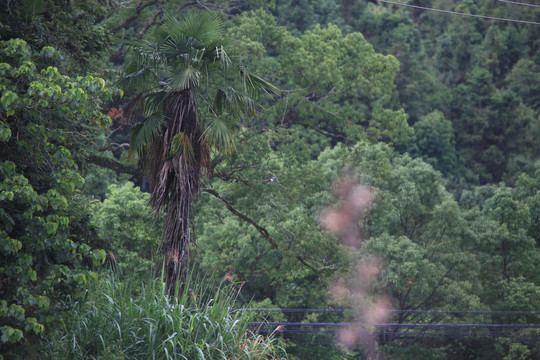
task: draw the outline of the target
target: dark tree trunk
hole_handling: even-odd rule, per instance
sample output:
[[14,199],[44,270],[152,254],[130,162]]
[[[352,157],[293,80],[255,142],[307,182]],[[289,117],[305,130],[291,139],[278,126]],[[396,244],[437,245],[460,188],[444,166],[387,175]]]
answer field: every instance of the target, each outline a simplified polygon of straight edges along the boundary
[[[201,131],[198,124],[195,103],[192,91],[188,90],[171,92],[165,103],[167,122],[163,130],[163,135],[155,140],[149,150],[149,155],[146,159],[151,159],[151,164],[141,164],[149,166],[151,182],[151,205],[159,212],[162,208],[166,213],[166,219],[163,234],[162,248],[166,256],[165,280],[170,296],[174,295],[176,291],[176,285],[185,283],[188,275],[189,251],[191,241],[190,232],[190,212],[192,203],[200,191],[200,179],[203,169],[209,166],[209,152],[201,137]],[[182,288],[178,291],[181,295]]]

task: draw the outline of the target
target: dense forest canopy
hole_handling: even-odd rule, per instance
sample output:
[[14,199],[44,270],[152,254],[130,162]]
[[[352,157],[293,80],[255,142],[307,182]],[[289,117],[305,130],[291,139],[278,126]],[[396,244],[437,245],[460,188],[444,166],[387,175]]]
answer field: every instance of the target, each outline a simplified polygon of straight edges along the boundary
[[[540,7],[533,3],[484,0],[412,0],[397,2],[370,0],[285,1],[82,0],[25,0],[0,2],[0,358],[101,358],[106,359],[157,358],[312,359],[535,359],[539,357],[540,312]],[[184,258],[176,240],[189,241]],[[267,321],[258,334],[248,324]]]

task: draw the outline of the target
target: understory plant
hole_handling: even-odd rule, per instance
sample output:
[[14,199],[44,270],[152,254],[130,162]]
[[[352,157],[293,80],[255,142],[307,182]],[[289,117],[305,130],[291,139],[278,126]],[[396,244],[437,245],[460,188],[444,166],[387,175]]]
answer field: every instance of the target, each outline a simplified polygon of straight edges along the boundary
[[255,334],[248,329],[249,319],[245,313],[234,309],[236,291],[235,284],[222,285],[217,290],[211,291],[207,286],[184,284],[185,290],[181,296],[173,297],[168,296],[163,279],[156,279],[148,285],[136,289],[128,282],[121,282],[111,277],[89,292],[85,300],[74,304],[70,315],[63,320],[63,328],[57,328],[48,340],[48,358],[69,359],[201,359],[285,359],[286,355],[273,338]]

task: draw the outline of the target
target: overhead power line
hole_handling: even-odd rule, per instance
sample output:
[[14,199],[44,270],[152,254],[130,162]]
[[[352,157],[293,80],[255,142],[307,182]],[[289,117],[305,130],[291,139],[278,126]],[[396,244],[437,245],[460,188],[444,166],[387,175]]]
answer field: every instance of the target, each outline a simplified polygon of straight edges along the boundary
[[[540,329],[540,324],[483,324],[479,323],[463,324],[429,324],[407,323],[379,323],[371,325],[376,329],[395,328],[404,328],[408,329],[417,328],[443,329],[452,328],[478,328],[511,329]],[[254,327],[269,326],[275,327],[279,326],[292,327],[345,327],[354,326],[356,323],[335,323],[319,322],[315,323],[289,322],[250,322],[249,325]]]
[[295,313],[310,312],[317,313],[342,313],[346,311],[350,311],[353,309],[309,309],[289,308],[282,308],[278,309],[241,309],[241,311],[256,312],[272,312]]
[[[534,329],[540,329],[540,324],[425,324],[403,323],[382,323],[371,325],[376,331],[372,331],[358,327],[357,332],[361,333],[381,335],[391,335],[403,337],[424,336],[448,336],[471,337],[508,337],[528,339],[540,339],[540,333]],[[275,332],[293,334],[335,334],[337,329],[342,328],[348,328],[356,325],[353,323],[311,323],[289,322],[251,322],[247,325],[254,331],[260,333],[273,333]],[[521,330],[528,330],[526,333],[518,332]]]
[[414,5],[385,0],[375,0],[382,3],[386,3],[394,5],[408,7],[423,10],[432,11],[463,16],[465,16],[485,19],[489,20],[493,20],[511,22],[525,24],[540,25],[540,23],[538,22],[529,21],[497,17],[493,17],[481,15],[463,13],[454,11],[430,8]]
[[504,0],[497,0],[497,1],[510,4],[517,5],[533,7],[540,8],[540,5],[538,5],[527,3],[518,2],[514,1]]
[[[540,311],[503,311],[481,310],[390,310],[389,314],[448,314],[457,315],[461,314],[474,315],[540,315]],[[239,309],[239,311],[256,312],[264,312],[301,313],[342,313],[354,310],[352,309],[318,309],[284,308],[279,309]]]
[[[272,333],[276,332],[291,334],[308,334],[335,335],[338,329],[358,326],[358,331],[379,335],[390,335],[402,337],[434,337],[438,336],[457,337],[499,337],[527,339],[537,341],[540,337],[540,324],[501,324],[475,323],[459,324],[445,323],[441,324],[433,323],[382,323],[371,325],[375,332],[362,329],[361,325],[353,322],[315,322],[311,323],[295,322],[250,322],[249,327],[254,331],[260,333]],[[503,311],[481,310],[391,310],[389,314],[423,314],[454,315],[521,316],[540,316],[540,311]],[[269,313],[273,312],[292,313],[326,313],[343,314],[353,309],[312,309],[284,308],[282,309],[244,309],[239,311],[262,312]]]
[[505,332],[488,333],[486,332],[424,332],[420,331],[404,332],[399,332],[385,331],[381,333],[376,333],[382,335],[391,335],[403,337],[433,337],[437,336],[454,337],[488,337],[492,338],[493,336],[500,337],[510,338],[529,339],[539,339],[540,337],[539,335],[531,334],[520,334]]
[[[442,336],[447,337],[487,337],[491,338],[496,337],[515,338],[525,340],[540,339],[540,335],[534,334],[518,334],[514,332],[482,332],[478,331],[466,332],[460,332],[452,331],[454,332],[439,331],[435,332],[417,331],[409,331],[405,332],[401,331],[379,331],[371,334],[376,335],[391,335],[404,338],[419,337],[438,337]],[[285,329],[280,332],[291,334],[314,334],[335,336],[336,332],[332,330],[306,329],[294,330]],[[274,333],[274,331],[269,329],[260,329],[257,333]],[[319,343],[302,343],[305,344],[321,344]]]

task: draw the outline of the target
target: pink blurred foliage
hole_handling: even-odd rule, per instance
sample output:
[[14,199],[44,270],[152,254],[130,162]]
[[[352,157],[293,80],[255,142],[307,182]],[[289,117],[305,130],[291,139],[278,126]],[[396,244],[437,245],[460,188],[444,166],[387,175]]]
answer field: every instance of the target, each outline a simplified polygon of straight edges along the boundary
[[[378,297],[372,298],[369,293],[369,288],[378,277],[382,267],[382,259],[376,257],[364,258],[356,267],[351,279],[338,279],[329,291],[334,300],[341,302],[347,299],[363,299],[352,306],[355,314],[355,318],[348,327],[340,329],[337,335],[340,342],[349,348],[362,347],[370,359],[385,359],[377,349],[377,345],[374,325],[388,321],[390,317],[391,304],[385,297]],[[364,212],[375,202],[375,188],[358,183],[352,177],[348,176],[338,181],[334,187],[337,200],[336,204],[323,210],[321,214],[321,223],[324,229],[340,238],[343,244],[354,249],[361,248],[363,237],[361,222]]]

